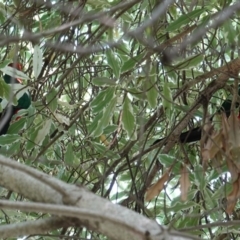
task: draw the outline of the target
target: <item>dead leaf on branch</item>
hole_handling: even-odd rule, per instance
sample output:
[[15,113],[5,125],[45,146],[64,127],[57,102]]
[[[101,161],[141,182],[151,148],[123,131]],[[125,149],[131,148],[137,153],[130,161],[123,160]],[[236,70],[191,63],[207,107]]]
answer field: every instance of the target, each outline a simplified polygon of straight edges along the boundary
[[227,206],[226,211],[229,215],[230,214],[232,213],[234,209],[238,199],[240,196],[240,174],[239,174],[237,179],[234,183],[233,181],[233,187],[232,192],[228,195],[227,200]]
[[213,159],[221,150],[223,146],[222,140],[222,136],[223,137],[221,132],[213,132],[212,136],[208,138],[202,150],[202,158],[204,163],[209,161],[209,159]]
[[239,172],[240,172],[240,122],[236,115],[235,114],[231,114],[228,120],[229,124],[230,131],[229,132],[229,151],[228,149],[229,155],[230,155],[232,160],[236,166]]
[[229,171],[231,174],[232,181],[235,182],[237,180],[239,172],[238,169],[232,160],[230,158],[225,162],[227,162],[227,166]]
[[181,169],[180,183],[181,197],[182,201],[186,201],[187,199],[187,195],[189,187],[190,187],[189,172],[187,167],[186,164],[184,164]]
[[229,144],[233,146],[232,147],[233,149],[238,148],[239,150],[240,146],[240,122],[236,115],[237,114],[231,114],[229,118],[228,119],[229,127],[230,131],[229,132]]
[[202,149],[202,153],[203,165],[207,163],[211,159],[215,167],[215,168],[219,169],[221,163],[224,158],[227,164],[228,170],[231,174],[231,176],[233,183],[233,187],[232,192],[228,195],[227,200],[227,205],[226,212],[231,214],[234,209],[238,199],[240,196],[240,122],[235,113],[231,113],[228,119],[225,114],[222,114],[221,128],[218,132],[214,131],[212,133],[208,138],[203,145]]
[[164,184],[168,181],[170,176],[170,171],[171,173],[170,169],[168,169],[157,182],[148,188],[146,192],[146,196],[145,197],[146,201],[150,201],[160,193],[164,187]]

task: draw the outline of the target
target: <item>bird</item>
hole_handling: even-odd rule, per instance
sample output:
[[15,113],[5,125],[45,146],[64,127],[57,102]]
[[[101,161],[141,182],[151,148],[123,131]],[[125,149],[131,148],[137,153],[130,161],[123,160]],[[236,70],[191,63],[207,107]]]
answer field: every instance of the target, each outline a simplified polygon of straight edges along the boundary
[[[3,104],[4,100],[2,99],[0,99],[0,104],[5,105],[6,105],[6,107],[0,115],[0,136],[6,134],[10,125],[12,117],[20,110],[23,109],[28,109],[31,104],[31,97],[29,93],[28,92],[24,92],[20,98],[19,98],[16,106],[11,105],[9,106],[5,104]],[[21,79],[12,77],[6,74],[3,77],[5,83],[10,84],[22,84],[22,80]],[[11,63],[7,66],[12,67],[20,71],[24,70],[23,69],[22,65],[19,63]]]
[[[180,134],[179,138],[179,142],[182,143],[190,143],[195,142],[200,140],[202,135],[202,127],[200,126],[198,127],[196,127]],[[218,113],[224,112],[226,114],[227,118],[229,117],[231,112],[231,108],[232,100],[230,99],[226,99],[222,104],[220,108],[217,110],[217,114]],[[164,140],[166,138],[163,138],[155,140],[151,146],[155,145],[160,142]],[[238,94],[240,97],[240,84],[238,90]],[[214,115],[210,118],[210,122],[212,122]],[[236,108],[239,107],[239,103],[236,103]],[[240,119],[240,114],[239,112],[238,118]]]

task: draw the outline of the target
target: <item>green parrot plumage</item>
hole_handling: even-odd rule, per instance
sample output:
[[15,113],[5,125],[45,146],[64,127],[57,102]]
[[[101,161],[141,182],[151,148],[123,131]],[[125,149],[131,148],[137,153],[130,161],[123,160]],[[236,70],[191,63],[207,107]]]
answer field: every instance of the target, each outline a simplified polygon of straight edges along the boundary
[[[17,106],[12,106],[14,105],[8,106],[7,106],[6,110],[5,108],[1,114],[0,112],[0,135],[6,134],[11,122],[12,116],[22,109],[28,109],[31,104],[31,97],[29,93],[27,92],[26,92],[18,99],[18,103]],[[22,84],[22,83],[21,79],[14,78],[6,74],[3,77],[5,82],[8,84]],[[18,63],[16,64],[12,64],[12,63],[7,66],[13,67],[20,71],[22,71],[22,65]],[[2,99],[0,99],[0,104],[2,101]]]

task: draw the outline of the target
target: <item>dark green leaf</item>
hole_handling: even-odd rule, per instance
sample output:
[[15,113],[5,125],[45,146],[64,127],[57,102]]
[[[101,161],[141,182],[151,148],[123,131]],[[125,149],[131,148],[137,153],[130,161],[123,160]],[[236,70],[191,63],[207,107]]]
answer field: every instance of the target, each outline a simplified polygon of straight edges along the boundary
[[115,90],[115,88],[114,87],[110,87],[105,90],[99,93],[97,97],[91,102],[90,106],[92,107],[93,113],[98,113],[102,111],[102,110],[108,106],[108,105],[112,100],[114,96]]
[[55,112],[57,108],[58,103],[57,102],[58,96],[57,98],[58,92],[54,89],[53,89],[47,94],[46,98],[47,104],[49,109],[53,112]]
[[115,86],[116,84],[116,82],[111,79],[104,77],[100,77],[98,78],[94,78],[93,80],[93,84],[97,86]]
[[0,146],[9,145],[13,144],[15,142],[20,140],[22,138],[17,134],[8,134],[0,136]]
[[11,124],[8,130],[8,134],[13,134],[17,133],[24,128],[25,125],[27,120],[25,119],[27,118],[23,117],[22,118],[18,120]]
[[72,165],[74,162],[74,156],[72,144],[70,141],[67,146],[67,149],[64,157],[66,165],[67,164]]
[[110,125],[106,127],[103,132],[104,134],[108,134],[112,133],[117,130],[118,126],[119,125]]
[[112,70],[115,77],[115,78],[119,79],[120,73],[120,67],[121,69],[119,62],[115,56],[116,56],[114,52],[110,49],[106,51],[107,61]]
[[140,60],[144,57],[145,53],[143,54],[139,54],[139,55],[135,57],[131,57],[128,61],[124,62],[124,63],[121,69],[121,73],[123,73],[133,69]]
[[186,25],[194,20],[202,14],[206,10],[203,8],[199,9],[198,9],[191,12],[183,15],[181,16],[176,20],[170,24],[169,25],[166,29],[167,32],[172,32],[176,30],[179,30],[181,27]]

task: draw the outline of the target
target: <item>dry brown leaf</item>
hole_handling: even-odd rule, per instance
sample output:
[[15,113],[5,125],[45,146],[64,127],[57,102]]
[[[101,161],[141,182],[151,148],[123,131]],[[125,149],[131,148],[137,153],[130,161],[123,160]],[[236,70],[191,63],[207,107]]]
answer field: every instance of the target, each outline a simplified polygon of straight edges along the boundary
[[229,132],[228,147],[226,151],[228,156],[229,156],[236,166],[239,171],[240,169],[240,122],[236,115],[237,114],[231,114],[229,118],[228,117],[229,128]]
[[212,123],[212,122],[208,116],[206,123],[205,121],[205,123],[203,127],[202,136],[200,141],[200,145],[202,149],[203,147],[207,141],[210,135],[212,135],[213,131],[214,131],[214,127]]
[[232,192],[228,195],[227,200],[227,205],[226,212],[229,214],[231,214],[233,211],[235,207],[237,201],[240,196],[240,175],[239,175],[237,180],[234,182],[233,183],[233,187]]
[[209,137],[203,149],[202,150],[202,158],[204,162],[210,160],[208,159],[213,159],[219,151],[221,151],[223,145],[222,142],[222,133],[220,132],[216,132],[214,133],[213,133],[212,137]]
[[230,129],[227,119],[226,114],[222,114],[222,127],[223,143],[223,150],[227,152],[229,151],[229,140],[228,142],[229,137],[229,133]]
[[229,158],[228,160],[227,158],[227,163],[228,169],[231,174],[232,181],[235,182],[238,178],[239,171],[233,161]]
[[147,189],[145,199],[147,200],[145,201],[150,201],[161,192],[164,186],[165,182],[167,182],[169,178],[170,174],[170,172],[168,169],[159,180],[154,184]]
[[190,186],[189,175],[188,169],[186,165],[187,164],[184,164],[181,169],[180,184],[181,195],[181,199],[182,201],[186,201],[187,200],[187,196],[188,190]]
[[215,169],[220,170],[221,167],[223,163],[223,157],[221,152],[219,151],[216,155],[212,160],[212,164]]
[[239,148],[240,146],[240,130],[239,119],[237,118],[236,114],[231,114],[228,119],[229,127],[230,129],[229,134],[229,138],[230,144],[231,144],[233,148]]

